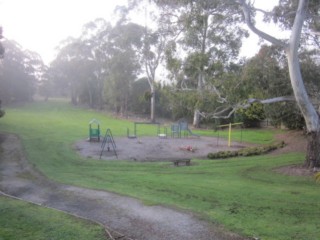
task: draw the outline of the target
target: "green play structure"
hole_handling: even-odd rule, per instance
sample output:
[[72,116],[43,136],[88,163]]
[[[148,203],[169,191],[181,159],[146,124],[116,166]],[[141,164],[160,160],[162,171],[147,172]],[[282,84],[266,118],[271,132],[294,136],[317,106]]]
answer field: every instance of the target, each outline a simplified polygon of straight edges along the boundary
[[96,141],[100,142],[100,122],[98,120],[94,119],[92,119],[89,123],[89,141]]

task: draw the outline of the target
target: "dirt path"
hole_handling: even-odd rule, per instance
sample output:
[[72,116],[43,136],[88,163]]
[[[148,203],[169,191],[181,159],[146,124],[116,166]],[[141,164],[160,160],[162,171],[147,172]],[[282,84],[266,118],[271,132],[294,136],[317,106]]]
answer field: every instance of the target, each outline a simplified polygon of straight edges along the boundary
[[127,237],[121,239],[175,240],[185,240],[235,239],[244,239],[235,235],[221,231],[218,227],[198,219],[190,213],[182,212],[159,206],[145,206],[139,201],[135,199],[107,192],[93,190],[77,187],[58,184],[49,181],[43,176],[29,165],[22,148],[18,137],[14,135],[10,135],[0,134],[0,190],[5,193],[19,198],[64,211],[99,222],[107,226],[112,232],[118,236],[122,234]]

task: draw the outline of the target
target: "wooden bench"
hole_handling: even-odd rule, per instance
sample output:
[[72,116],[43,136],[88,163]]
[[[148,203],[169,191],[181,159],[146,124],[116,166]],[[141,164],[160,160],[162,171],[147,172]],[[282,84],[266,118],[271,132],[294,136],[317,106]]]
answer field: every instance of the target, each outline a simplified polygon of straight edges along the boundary
[[181,164],[185,166],[190,166],[191,164],[191,159],[176,159],[178,160],[173,160],[174,166],[179,166]]

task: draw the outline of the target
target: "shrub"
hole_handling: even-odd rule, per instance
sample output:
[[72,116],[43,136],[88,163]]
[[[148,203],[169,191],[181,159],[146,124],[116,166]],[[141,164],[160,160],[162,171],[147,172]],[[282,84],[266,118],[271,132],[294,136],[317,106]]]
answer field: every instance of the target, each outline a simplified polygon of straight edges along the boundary
[[237,151],[221,151],[214,153],[210,153],[206,156],[210,159],[228,158],[240,156],[250,156],[266,154],[267,153],[273,151],[277,149],[282,148],[286,145],[285,144],[282,140],[282,142],[268,145],[264,146],[252,147],[245,148]]
[[315,178],[316,182],[320,183],[320,172],[319,172],[315,174],[314,177]]
[[5,115],[5,111],[0,109],[0,117],[3,117]]

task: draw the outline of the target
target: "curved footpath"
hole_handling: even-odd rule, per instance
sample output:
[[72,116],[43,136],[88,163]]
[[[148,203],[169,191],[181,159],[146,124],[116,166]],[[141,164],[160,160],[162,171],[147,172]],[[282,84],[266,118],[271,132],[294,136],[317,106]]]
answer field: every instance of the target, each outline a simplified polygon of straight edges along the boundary
[[0,152],[0,191],[12,196],[44,206],[60,210],[101,223],[105,226],[115,239],[134,239],[141,240],[145,239],[150,240],[184,240],[239,239],[244,239],[235,235],[223,232],[218,228],[213,225],[198,219],[190,213],[182,212],[159,206],[145,206],[138,200],[103,191],[92,190],[79,187],[64,185],[52,182],[48,180],[38,172],[32,168],[28,162],[22,149],[20,141],[16,135],[0,134],[0,145],[2,149]]

